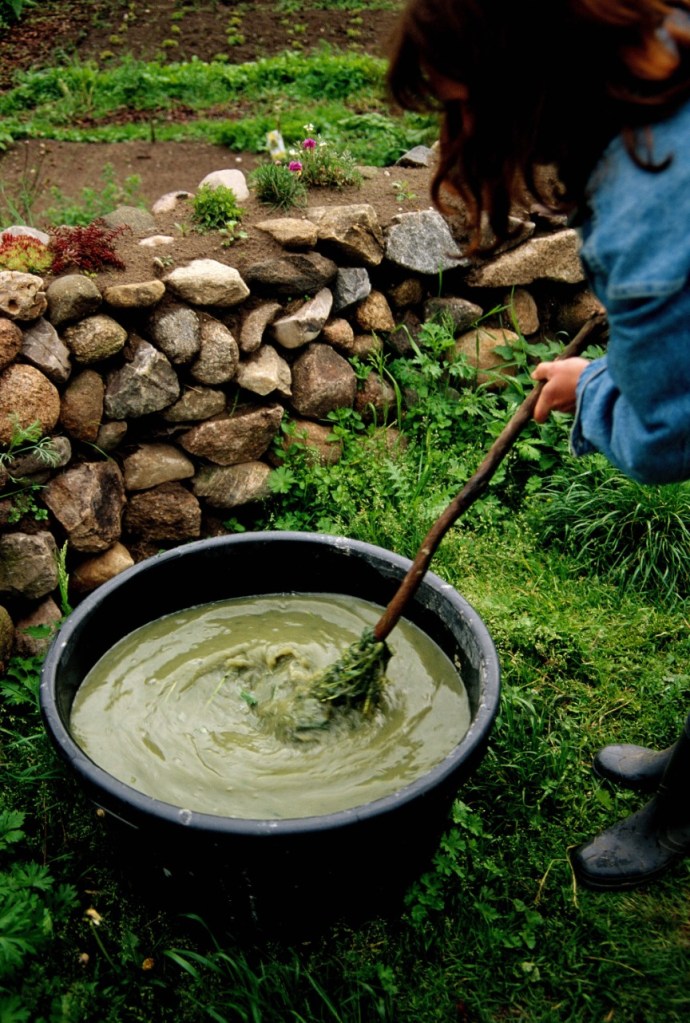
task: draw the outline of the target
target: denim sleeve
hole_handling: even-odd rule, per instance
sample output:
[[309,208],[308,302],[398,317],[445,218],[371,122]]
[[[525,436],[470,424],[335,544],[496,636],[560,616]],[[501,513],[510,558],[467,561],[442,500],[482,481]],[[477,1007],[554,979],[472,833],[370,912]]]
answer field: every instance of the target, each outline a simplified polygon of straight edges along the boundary
[[571,438],[572,449],[576,455],[598,450],[628,476],[642,483],[668,483],[690,478],[690,287],[686,284],[677,293],[607,301],[610,340],[606,357],[591,362],[578,381],[575,418]]

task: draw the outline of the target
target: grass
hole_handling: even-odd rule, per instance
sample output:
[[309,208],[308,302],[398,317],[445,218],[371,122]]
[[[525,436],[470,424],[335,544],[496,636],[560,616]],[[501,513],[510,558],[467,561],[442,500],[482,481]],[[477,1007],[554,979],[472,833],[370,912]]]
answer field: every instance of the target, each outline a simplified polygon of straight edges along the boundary
[[[595,780],[589,766],[596,748],[614,739],[664,746],[673,741],[688,707],[690,648],[686,601],[678,594],[661,605],[633,581],[625,590],[553,544],[545,544],[524,517],[537,487],[568,459],[564,429],[531,427],[522,452],[516,450],[476,516],[460,522],[442,542],[432,567],[478,608],[497,644],[503,671],[502,701],[487,756],[458,795],[436,856],[397,909],[353,927],[337,922],[322,935],[272,940],[238,926],[223,912],[201,915],[194,902],[169,901],[147,886],[147,858],[123,864],[98,815],[49,750],[36,707],[38,663],[15,661],[0,687],[0,884],[5,908],[0,914],[0,1020],[22,1023],[157,1023],[219,1021],[338,1023],[503,1023],[507,1018],[533,1023],[680,1023],[688,1014],[688,904],[690,860],[653,885],[628,894],[596,895],[574,885],[567,849],[640,806],[643,798]],[[278,472],[276,491],[261,520],[244,520],[244,528],[329,529],[411,555],[455,478],[472,465],[525,387],[527,368],[499,395],[477,389],[463,362],[437,376],[435,358],[448,349],[442,326],[420,337],[414,368],[421,405],[411,419],[399,421],[408,442],[392,449],[382,442],[382,431],[352,415],[335,417],[333,427],[346,452],[336,467],[318,466],[297,445]],[[401,366],[379,358],[376,367],[402,387]],[[459,413],[451,416],[450,385]]]
[[[414,115],[392,116],[385,94],[383,61],[361,54],[333,53],[325,49],[307,58],[294,52],[242,65],[200,62],[167,64],[126,59],[113,68],[99,69],[95,64],[75,60],[66,66],[23,73],[16,86],[0,95],[0,147],[22,138],[51,138],[63,141],[125,141],[154,137],[166,142],[198,138],[239,150],[263,152],[266,132],[279,127],[287,141],[302,139],[303,124],[310,123],[333,144],[349,149],[355,159],[381,165],[393,162],[408,147],[435,137],[435,118]],[[169,123],[167,114],[181,106],[193,113],[179,123]],[[139,112],[138,123],[118,123],[118,111]]]

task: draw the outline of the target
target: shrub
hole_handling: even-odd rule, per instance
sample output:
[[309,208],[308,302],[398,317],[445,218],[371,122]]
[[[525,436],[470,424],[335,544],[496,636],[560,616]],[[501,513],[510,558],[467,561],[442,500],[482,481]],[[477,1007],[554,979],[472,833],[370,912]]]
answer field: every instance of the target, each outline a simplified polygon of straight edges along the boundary
[[97,272],[106,268],[125,269],[125,264],[117,255],[113,247],[113,241],[128,229],[124,226],[110,228],[101,220],[96,220],[85,226],[62,226],[51,230],[51,247],[54,256],[51,270],[58,275],[69,268],[75,268],[90,272]]
[[199,230],[206,231],[221,230],[231,224],[235,225],[241,221],[243,214],[243,210],[238,204],[237,197],[232,189],[223,185],[213,186],[209,184],[203,184],[193,200],[193,207],[192,218]]

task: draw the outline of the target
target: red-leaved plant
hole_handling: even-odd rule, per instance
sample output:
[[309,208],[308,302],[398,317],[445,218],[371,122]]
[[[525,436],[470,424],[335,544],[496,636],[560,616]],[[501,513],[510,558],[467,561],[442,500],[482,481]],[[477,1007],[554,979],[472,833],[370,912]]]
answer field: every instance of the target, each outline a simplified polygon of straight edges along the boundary
[[53,273],[58,274],[68,269],[78,269],[89,272],[97,272],[106,268],[124,269],[125,265],[113,248],[114,240],[128,230],[124,225],[112,229],[100,218],[85,226],[60,226],[51,231],[50,247],[54,255],[51,269]]

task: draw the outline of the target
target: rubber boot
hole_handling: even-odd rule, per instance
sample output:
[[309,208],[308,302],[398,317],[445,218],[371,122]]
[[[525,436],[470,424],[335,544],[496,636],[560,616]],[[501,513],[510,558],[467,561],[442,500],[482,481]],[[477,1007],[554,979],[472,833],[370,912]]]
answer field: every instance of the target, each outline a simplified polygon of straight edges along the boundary
[[690,853],[690,715],[681,736],[673,749],[661,782],[654,797],[639,811],[603,832],[588,843],[575,850],[571,857],[576,876],[586,887],[602,891],[634,888],[663,874],[671,865]]
[[625,744],[606,746],[596,754],[593,763],[593,769],[598,776],[625,787],[645,792],[653,792],[661,781],[672,754],[674,745],[660,752],[635,745]]

